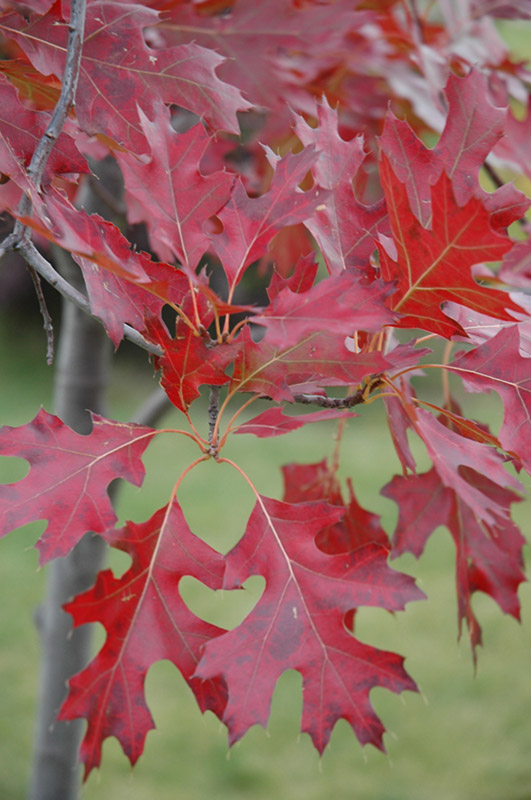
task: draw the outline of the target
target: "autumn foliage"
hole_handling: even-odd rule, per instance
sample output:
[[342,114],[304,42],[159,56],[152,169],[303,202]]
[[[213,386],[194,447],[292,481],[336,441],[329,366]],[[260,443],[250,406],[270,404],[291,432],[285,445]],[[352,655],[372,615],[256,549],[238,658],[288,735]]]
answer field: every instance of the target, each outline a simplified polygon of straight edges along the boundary
[[[98,621],[107,631],[104,646],[85,670],[72,678],[60,718],[88,720],[81,753],[87,776],[100,762],[102,740],[115,735],[133,764],[153,723],[144,695],[145,674],[155,661],[169,658],[181,672],[202,711],[211,710],[226,726],[232,743],[256,723],[266,726],[275,682],[287,668],[301,672],[303,684],[302,728],[322,753],[338,719],[348,720],[360,742],[383,749],[384,726],[370,704],[370,689],[417,690],[400,656],[362,643],[355,636],[355,609],[366,605],[397,611],[424,596],[411,577],[391,569],[387,560],[407,551],[419,557],[434,529],[444,524],[455,541],[459,626],[466,625],[474,654],[482,633],[471,603],[474,592],[487,592],[504,612],[518,618],[524,537],[511,518],[511,506],[522,498],[521,470],[531,471],[531,368],[529,200],[509,180],[531,171],[529,69],[511,57],[496,28],[496,18],[531,19],[530,3],[330,0],[145,0],[145,4],[88,0],[78,69],[69,65],[69,22],[74,0],[0,2],[3,59],[0,63],[0,202],[17,226],[1,249],[19,248],[35,271],[50,280],[49,242],[69,252],[82,270],[90,312],[100,320],[116,348],[127,335],[149,351],[162,386],[183,420],[174,437],[188,436],[197,444],[197,458],[177,479],[166,504],[145,521],[118,527],[107,489],[117,477],[141,487],[144,478],[143,453],[161,430],[94,416],[92,434],[81,436],[43,409],[25,426],[0,430],[0,453],[28,461],[28,477],[0,488],[1,534],[35,520],[48,521],[38,546],[41,564],[67,555],[89,530],[131,557],[131,567],[119,578],[106,568],[90,589],[65,606],[75,626]],[[400,471],[381,491],[399,507],[397,528],[389,537],[376,514],[359,506],[355,474],[346,489],[339,484],[337,452],[318,463],[285,466],[283,499],[266,498],[224,449],[233,434],[272,438],[323,420],[336,427],[363,425],[364,404],[383,403]],[[252,491],[256,502],[240,540],[229,553],[219,553],[191,531],[178,499],[181,478],[208,458],[233,466],[235,491]],[[242,624],[227,632],[195,616],[178,593],[181,577],[190,575],[212,589],[236,590],[256,574],[266,579],[263,595]],[[122,174],[124,219],[120,227],[78,206],[79,187],[89,178],[94,162],[112,155]],[[471,393],[497,392],[506,410],[499,431],[464,415],[449,389],[458,382]],[[44,165],[32,159],[65,84],[78,77],[76,100]],[[188,412],[203,388],[211,399],[203,430],[195,428]],[[267,287],[267,297],[241,296],[242,279],[252,274]],[[433,466],[418,472],[410,437],[421,440]],[[128,232],[143,225],[150,254],[133,247]],[[246,413],[257,398],[268,398],[271,408],[253,417]],[[434,374],[441,392],[433,401]]]

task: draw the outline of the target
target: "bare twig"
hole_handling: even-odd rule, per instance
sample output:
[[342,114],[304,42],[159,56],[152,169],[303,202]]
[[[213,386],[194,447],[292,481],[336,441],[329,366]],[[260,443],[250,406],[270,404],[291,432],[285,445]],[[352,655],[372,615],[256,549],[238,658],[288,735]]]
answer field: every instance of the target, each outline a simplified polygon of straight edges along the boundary
[[43,320],[43,326],[45,331],[47,344],[46,353],[46,359],[49,366],[53,363],[54,345],[54,334],[52,321],[45,299],[39,274],[33,268],[28,265],[28,270],[32,279],[39,304],[39,306]]
[[[76,289],[58,273],[48,260],[44,258],[31,241],[24,239],[18,244],[17,249],[32,268],[63,296],[92,318],[98,319],[92,312],[89,301],[85,295]],[[156,355],[162,355],[164,351],[159,347],[149,342],[135,329],[124,323],[124,337],[136,345],[149,352]]]
[[14,250],[16,245],[18,241],[18,239],[13,230],[0,244],[0,259],[8,252]]

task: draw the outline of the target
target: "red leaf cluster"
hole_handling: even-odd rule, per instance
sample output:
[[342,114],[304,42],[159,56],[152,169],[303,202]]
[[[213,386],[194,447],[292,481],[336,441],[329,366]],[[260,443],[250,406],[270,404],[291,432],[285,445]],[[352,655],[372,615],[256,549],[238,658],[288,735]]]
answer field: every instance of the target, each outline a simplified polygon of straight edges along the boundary
[[[136,341],[148,350],[163,389],[184,423],[166,433],[191,438],[199,457],[177,479],[167,503],[146,521],[118,527],[107,489],[117,477],[142,486],[142,454],[159,429],[93,417],[93,432],[83,437],[43,410],[28,424],[0,430],[0,454],[26,459],[30,473],[20,481],[0,486],[0,535],[36,519],[48,521],[38,545],[41,562],[67,555],[88,530],[131,557],[131,567],[119,578],[106,568],[92,587],[65,606],[75,626],[100,622],[107,638],[96,658],[71,680],[61,719],[86,718],[88,725],[81,752],[86,774],[100,764],[102,741],[114,735],[134,764],[154,723],[143,690],[151,664],[167,658],[182,672],[202,711],[211,710],[224,722],[233,743],[255,724],[267,725],[275,682],[288,669],[299,670],[303,681],[302,727],[322,753],[339,718],[347,720],[361,743],[383,749],[384,728],[369,699],[377,686],[396,692],[417,689],[400,656],[362,643],[355,636],[356,611],[363,605],[395,611],[424,596],[411,578],[389,568],[387,559],[409,551],[419,558],[432,531],[443,524],[455,542],[459,626],[466,621],[475,658],[482,631],[471,601],[475,592],[486,592],[504,612],[518,618],[524,537],[510,516],[523,488],[513,470],[531,472],[530,253],[528,199],[508,180],[515,172],[529,173],[530,71],[510,56],[494,25],[493,18],[529,19],[526,3],[403,3],[396,0],[240,0],[193,2],[88,2],[78,75],[73,76],[68,32],[72,2],[0,3],[0,202],[18,227],[4,245],[28,252],[30,232],[38,235],[43,251],[32,266],[73,301],[80,298],[54,270],[52,243],[69,253],[82,270],[86,305],[102,323],[116,348],[133,327]],[[192,533],[177,499],[181,478],[208,459],[231,465],[256,500],[240,541],[224,556]],[[340,444],[345,426],[364,426],[365,406],[382,401],[400,472],[381,491],[399,506],[395,535],[355,497],[356,478],[347,478],[347,501],[339,483]],[[285,465],[283,501],[265,497],[224,451],[232,433],[274,437],[325,422],[336,426],[334,450],[323,462]],[[239,590],[253,574],[265,578],[265,593],[241,624],[228,632],[197,618],[180,595],[180,579],[189,575],[212,589]],[[108,198],[113,220],[83,210],[87,190],[104,194],[94,162],[113,163],[122,185],[120,197]],[[473,402],[465,415],[453,395],[497,392],[504,406],[500,430],[490,431]],[[61,130],[50,133],[59,92],[78,78],[76,99]],[[419,473],[410,439],[422,442],[432,466]],[[211,394],[203,425],[188,410],[207,391]],[[40,167],[32,162],[46,136],[54,145]],[[257,400],[275,405],[245,418],[246,409]],[[285,413],[285,404],[317,407],[308,413]],[[132,238],[141,229],[143,253]]]

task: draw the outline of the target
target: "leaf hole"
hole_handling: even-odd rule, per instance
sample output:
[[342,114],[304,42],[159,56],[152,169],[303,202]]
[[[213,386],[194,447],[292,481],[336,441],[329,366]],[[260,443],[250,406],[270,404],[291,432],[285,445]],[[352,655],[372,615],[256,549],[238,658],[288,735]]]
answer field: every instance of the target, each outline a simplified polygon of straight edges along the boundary
[[28,475],[30,469],[30,465],[25,459],[12,456],[2,456],[0,459],[0,484],[6,484],[18,482]]
[[129,554],[114,547],[110,547],[106,565],[111,569],[116,579],[121,578],[131,566],[133,560]]
[[191,576],[184,576],[179,583],[179,591],[188,608],[197,616],[207,622],[229,630],[238,626],[254,608],[260,599],[265,588],[265,579],[261,576],[253,576],[248,579],[240,590],[213,590]]

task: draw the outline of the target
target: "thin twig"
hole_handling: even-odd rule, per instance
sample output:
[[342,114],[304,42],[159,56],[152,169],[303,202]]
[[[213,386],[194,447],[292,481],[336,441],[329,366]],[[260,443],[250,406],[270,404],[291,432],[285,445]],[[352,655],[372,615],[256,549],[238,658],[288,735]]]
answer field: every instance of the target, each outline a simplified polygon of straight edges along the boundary
[[[18,245],[16,249],[20,252],[29,265],[54,288],[61,294],[84,312],[95,319],[99,319],[92,311],[90,304],[86,296],[76,289],[57,272],[49,261],[47,261],[35,247],[31,241],[24,239]],[[136,345],[149,352],[159,356],[163,355],[163,349],[149,342],[135,329],[127,324],[123,325],[124,337]]]
[[28,265],[28,270],[30,274],[38,300],[47,342],[46,353],[46,360],[49,367],[53,363],[54,351],[54,333],[52,321],[46,302],[43,291],[40,277],[36,270]]
[[0,244],[0,259],[8,252],[14,250],[18,242],[18,238],[13,231],[7,236],[4,239]]

